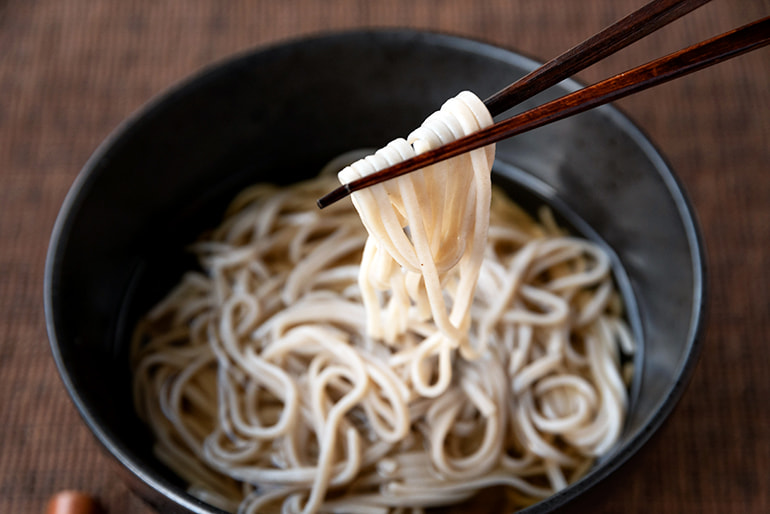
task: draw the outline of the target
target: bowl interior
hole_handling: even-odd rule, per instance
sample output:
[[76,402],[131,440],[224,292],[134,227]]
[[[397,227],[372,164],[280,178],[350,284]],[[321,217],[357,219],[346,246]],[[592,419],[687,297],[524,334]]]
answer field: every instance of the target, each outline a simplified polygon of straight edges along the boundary
[[[242,188],[257,181],[286,183],[313,176],[326,161],[350,149],[378,147],[409,132],[448,98],[467,88],[484,98],[536,66],[535,61],[487,45],[449,36],[396,30],[334,34],[282,44],[238,57],[209,69],[153,101],[112,134],[89,160],[66,200],[54,230],[46,271],[46,315],[53,353],[69,393],[97,439],[123,464],[124,477],[151,503],[163,509],[217,512],[184,493],[184,484],[151,456],[151,436],[133,412],[127,354],[129,335],[138,316],[163,295],[194,262],[183,248],[206,228],[216,225],[227,202]],[[625,295],[632,327],[643,344],[637,356],[631,410],[619,446],[585,478],[530,510],[543,511],[555,508],[607,476],[643,444],[668,415],[686,383],[697,353],[696,338],[701,319],[704,274],[701,244],[691,209],[667,164],[639,130],[614,108],[604,107],[499,143],[494,178],[526,206],[547,202],[578,232],[605,245],[614,255],[617,280]],[[579,87],[567,81],[520,106],[519,110]]]

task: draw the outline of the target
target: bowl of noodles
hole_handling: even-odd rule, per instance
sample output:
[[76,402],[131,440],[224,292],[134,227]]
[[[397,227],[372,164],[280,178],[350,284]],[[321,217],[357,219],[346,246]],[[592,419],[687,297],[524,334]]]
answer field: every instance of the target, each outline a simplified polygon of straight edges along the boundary
[[[46,267],[45,304],[51,347],[63,381],[86,424],[119,464],[119,472],[140,495],[159,510],[202,513],[273,512],[551,511],[565,506],[610,476],[642,446],[673,411],[697,360],[704,298],[703,247],[691,207],[666,161],[635,125],[613,107],[602,107],[358,193],[321,211],[314,202],[333,187],[493,123],[481,100],[538,65],[519,54],[453,36],[403,30],[374,30],[325,35],[273,45],[212,66],[152,101],[119,128],[94,152],[67,196],[55,226]],[[524,109],[581,87],[567,80],[518,107]]]

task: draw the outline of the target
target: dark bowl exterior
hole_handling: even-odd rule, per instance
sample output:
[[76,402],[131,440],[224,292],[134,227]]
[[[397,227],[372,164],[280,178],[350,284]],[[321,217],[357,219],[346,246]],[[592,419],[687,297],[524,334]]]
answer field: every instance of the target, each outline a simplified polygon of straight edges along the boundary
[[[511,52],[458,37],[405,30],[375,30],[326,35],[285,43],[239,56],[206,70],[153,101],[115,131],[85,165],[65,201],[54,228],[46,265],[45,288],[46,320],[53,354],[66,388],[89,428],[119,464],[120,473],[143,498],[163,512],[220,512],[186,494],[183,483],[153,457],[151,436],[133,412],[127,351],[132,326],[140,313],[161,297],[191,263],[181,248],[205,228],[215,224],[228,200],[241,188],[258,181],[287,183],[312,176],[329,159],[352,148],[377,147],[406,134],[449,97],[466,88],[484,98],[535,67],[538,63]],[[692,209],[669,166],[643,134],[615,108],[603,107],[498,144],[496,178],[553,205],[574,227],[606,245],[614,256],[620,285],[626,295],[634,331],[642,340],[628,421],[617,449],[581,480],[525,512],[546,512],[562,507],[610,475],[648,440],[670,413],[685,388],[697,359],[704,306],[705,271],[703,246]],[[578,88],[579,84],[567,81],[527,102],[520,109]]]

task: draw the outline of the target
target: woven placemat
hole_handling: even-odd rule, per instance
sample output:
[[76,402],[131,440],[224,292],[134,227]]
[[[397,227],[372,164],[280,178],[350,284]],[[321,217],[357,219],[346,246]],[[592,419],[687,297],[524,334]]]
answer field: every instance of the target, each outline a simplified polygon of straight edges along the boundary
[[[404,26],[460,34],[547,59],[642,4],[641,0],[576,2],[567,0],[411,1],[391,0],[385,2],[296,0],[270,1],[139,0],[135,1],[37,0],[0,0],[0,443],[0,513],[43,513],[48,498],[57,490],[73,488],[90,492],[114,513],[147,513],[151,511],[120,482],[110,462],[81,422],[58,377],[47,344],[42,303],[43,269],[49,234],[64,196],[86,158],[119,122],[159,92],[203,66],[246,49],[310,33],[367,26]],[[591,506],[594,512],[650,512],[673,513],[770,512],[767,478],[770,474],[770,384],[766,337],[770,333],[769,254],[770,216],[770,60],[765,49],[624,101],[620,104],[664,152],[683,181],[700,218],[708,248],[710,312],[702,357],[688,391],[670,421],[610,487],[601,489]],[[768,1],[720,2],[713,3],[580,75],[588,82],[770,13]]]

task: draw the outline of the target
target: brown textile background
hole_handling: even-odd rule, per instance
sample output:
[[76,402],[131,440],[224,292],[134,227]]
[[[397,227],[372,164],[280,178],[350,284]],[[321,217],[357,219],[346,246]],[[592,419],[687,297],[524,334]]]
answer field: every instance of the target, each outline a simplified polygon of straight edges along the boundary
[[[642,4],[642,0],[457,0],[450,1],[258,0],[0,0],[0,513],[43,513],[48,496],[63,488],[80,488],[97,496],[111,513],[150,513],[149,509],[120,482],[109,461],[81,422],[58,377],[47,344],[42,305],[43,269],[49,234],[66,191],[91,152],[119,122],[153,96],[203,66],[260,45],[315,32],[369,26],[405,26],[442,31],[480,39],[542,58],[549,58]],[[770,49],[765,49],[625,100],[620,104],[662,150],[681,178],[699,215],[708,247],[710,310],[703,353],[691,385],[671,419],[610,488],[603,488],[593,507],[596,512],[675,513],[770,512],[770,344],[770,270]],[[579,75],[589,82],[770,13],[768,0],[716,0],[675,24]]]

